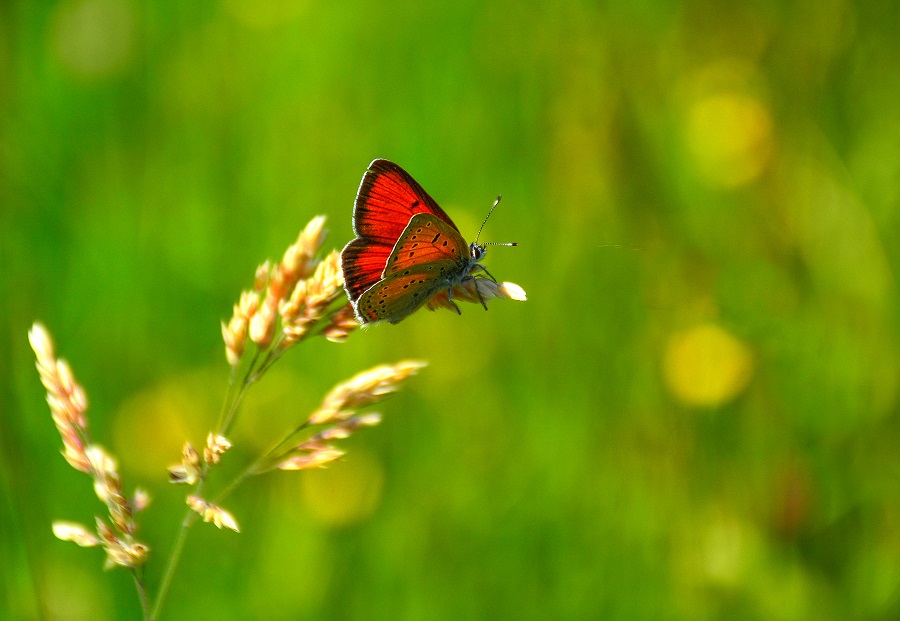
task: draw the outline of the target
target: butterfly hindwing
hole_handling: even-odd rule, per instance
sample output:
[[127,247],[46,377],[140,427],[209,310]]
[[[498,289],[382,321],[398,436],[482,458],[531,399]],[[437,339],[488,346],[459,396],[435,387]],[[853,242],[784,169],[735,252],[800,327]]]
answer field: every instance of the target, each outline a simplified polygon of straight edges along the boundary
[[445,285],[434,278],[429,271],[410,271],[386,277],[378,282],[361,295],[355,306],[357,316],[365,323],[372,323],[385,320],[394,325],[413,313]]
[[419,269],[426,264],[434,264],[430,270],[433,277],[449,277],[452,271],[460,269],[471,257],[468,246],[458,231],[433,215],[424,213],[413,216],[396,243],[384,267],[384,277],[402,272],[411,268]]
[[374,243],[362,238],[357,238],[348,243],[343,250],[341,256],[345,287],[349,298],[352,302],[356,302],[360,296],[376,282],[381,279],[388,258],[392,250],[392,246],[384,244]]

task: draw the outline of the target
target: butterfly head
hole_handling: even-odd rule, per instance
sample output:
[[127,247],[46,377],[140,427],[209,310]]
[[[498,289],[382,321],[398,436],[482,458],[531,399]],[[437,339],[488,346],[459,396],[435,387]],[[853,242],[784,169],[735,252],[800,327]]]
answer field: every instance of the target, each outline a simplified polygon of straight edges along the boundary
[[476,242],[474,242],[469,245],[470,254],[472,258],[472,261],[476,263],[482,259],[486,253],[486,244],[479,244]]

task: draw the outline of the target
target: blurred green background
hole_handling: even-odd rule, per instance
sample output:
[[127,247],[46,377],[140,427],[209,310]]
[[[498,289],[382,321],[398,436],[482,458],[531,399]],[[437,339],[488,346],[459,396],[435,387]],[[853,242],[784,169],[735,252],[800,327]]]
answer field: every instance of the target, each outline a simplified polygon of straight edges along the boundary
[[120,619],[140,615],[129,574],[101,572],[102,554],[53,539],[52,519],[91,522],[102,510],[87,479],[63,461],[25,334],[35,318],[45,322],[89,395],[92,437],[118,457],[126,488],[147,487],[155,501],[142,517],[142,535],[152,548],[147,580],[154,591],[183,509],[184,490],[165,483],[185,438],[200,443],[215,421],[228,373],[218,328],[261,261],[279,256],[314,213],[329,216],[329,249],[351,240],[350,214],[360,178],[372,158],[399,162],[438,200],[470,241],[496,194],[505,195],[481,239],[520,242],[520,248],[491,248],[485,262],[495,276],[524,286],[528,302],[492,301],[489,313],[467,304],[462,315],[422,311],[402,323],[355,333],[344,346],[316,340],[295,350],[253,391],[233,436],[232,464],[243,463],[312,410],[333,384],[377,363],[420,357],[431,365],[381,408],[386,422],[349,440],[346,460],[323,472],[274,474],[251,482],[228,501],[243,533],[194,528],[165,611],[170,619],[900,619],[900,431],[897,269],[900,265],[900,4],[817,1],[728,3],[691,1],[377,3],[363,2],[68,0],[0,3],[0,448],[0,613],[11,619]]

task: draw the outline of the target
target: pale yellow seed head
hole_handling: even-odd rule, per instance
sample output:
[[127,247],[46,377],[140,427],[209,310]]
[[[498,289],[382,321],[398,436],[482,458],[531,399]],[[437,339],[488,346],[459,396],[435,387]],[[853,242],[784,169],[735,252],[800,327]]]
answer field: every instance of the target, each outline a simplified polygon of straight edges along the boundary
[[67,442],[64,442],[64,449],[61,453],[68,463],[76,470],[86,473],[90,473],[91,469],[90,461],[87,459],[82,449]]
[[93,471],[100,474],[107,475],[116,475],[117,471],[117,464],[115,459],[111,456],[99,445],[91,445],[86,447],[84,451]]
[[313,445],[308,443],[298,447],[299,453],[292,456],[280,462],[277,467],[282,470],[302,470],[307,469],[320,468],[342,457],[345,452],[330,446],[324,445]]
[[502,297],[517,301],[526,301],[527,297],[526,293],[522,287],[512,282],[501,282],[497,287],[498,295],[495,297]]
[[243,291],[239,300],[239,304],[235,306],[235,315],[243,317],[248,320],[254,315],[259,306],[260,300],[259,294],[255,291]]
[[48,331],[43,324],[35,321],[28,333],[29,342],[35,354],[39,364],[46,366],[50,366],[50,362],[55,358],[55,353],[53,343]]
[[271,342],[274,335],[276,313],[278,301],[273,298],[270,304],[270,297],[266,301],[250,320],[249,331],[249,335],[252,342],[263,348],[267,347]]
[[168,468],[169,477],[170,483],[192,485],[199,481],[202,475],[201,462],[200,456],[196,449],[187,441],[183,447],[182,456],[182,463]]
[[340,343],[345,341],[350,333],[359,327],[359,322],[355,315],[352,305],[348,303],[339,310],[334,316],[331,323],[324,330],[324,335],[326,339],[332,342]]
[[223,454],[231,447],[231,443],[223,436],[209,433],[207,439],[207,445],[204,451],[204,459],[206,463],[211,465],[219,463]]
[[52,524],[52,529],[54,536],[63,541],[71,541],[82,547],[93,547],[100,544],[101,540],[84,526],[78,523],[65,521],[54,521]]
[[309,283],[307,294],[308,300],[307,307],[328,306],[343,290],[343,279],[340,255],[337,251],[332,251],[318,265]]
[[228,528],[236,532],[240,532],[237,522],[229,512],[214,504],[210,503],[195,495],[190,495],[186,498],[186,502],[191,509],[201,516],[204,522],[212,522],[219,528]]
[[[229,324],[221,323],[223,341],[225,342],[225,351],[227,360],[230,366],[234,367],[238,365],[243,354],[244,350],[246,331],[246,321],[243,320],[239,322],[237,318],[232,318]],[[232,329],[232,326],[240,323],[241,328],[240,331]]]
[[262,292],[265,288],[269,279],[271,271],[271,265],[269,259],[256,268],[253,288],[255,292]]
[[71,394],[75,386],[75,381],[73,373],[67,361],[63,359],[59,359],[56,364],[57,372],[57,380],[59,388],[67,395]]
[[108,567],[116,565],[128,568],[132,568],[141,566],[145,563],[149,553],[149,548],[143,544],[129,539],[104,546],[107,555]]
[[178,464],[167,468],[169,476],[169,482],[175,484],[194,485],[200,478],[200,471],[192,467],[187,467],[182,464]]
[[101,517],[95,517],[96,532],[105,546],[114,545],[118,542],[118,540],[112,527],[107,524]]
[[237,366],[244,351],[250,319],[255,315],[259,305],[259,296],[257,292],[251,290],[242,292],[238,303],[233,306],[233,314],[227,324],[222,323],[222,334],[226,347],[226,357],[231,366]]
[[134,513],[140,513],[148,507],[151,501],[151,497],[147,491],[141,488],[137,488],[133,496],[130,501],[130,504]]
[[289,298],[279,305],[279,312],[282,318],[283,324],[288,324],[296,320],[300,314],[301,310],[306,303],[307,281],[301,280],[295,286]]
[[290,275],[294,281],[308,277],[316,267],[315,256],[321,248],[327,232],[325,228],[326,218],[320,215],[313,218],[299,235],[296,242],[289,247],[284,255],[281,265],[285,273]]
[[354,410],[376,402],[397,390],[400,382],[412,375],[425,366],[424,362],[408,360],[392,365],[381,365],[356,375],[349,380],[338,385],[326,396],[320,409],[309,417],[310,424],[316,425],[345,420],[351,416]]
[[190,442],[186,442],[183,447],[182,456],[182,463],[186,466],[197,468],[199,468],[201,464],[199,453],[197,451]]
[[381,423],[382,417],[380,413],[369,413],[364,415],[354,416],[333,426],[328,428],[313,436],[312,440],[316,442],[325,442],[334,440],[347,438],[359,428],[375,426]]
[[325,215],[319,215],[312,218],[298,238],[298,245],[305,249],[306,252],[311,255],[316,253],[321,248],[327,233],[325,226],[327,219]]

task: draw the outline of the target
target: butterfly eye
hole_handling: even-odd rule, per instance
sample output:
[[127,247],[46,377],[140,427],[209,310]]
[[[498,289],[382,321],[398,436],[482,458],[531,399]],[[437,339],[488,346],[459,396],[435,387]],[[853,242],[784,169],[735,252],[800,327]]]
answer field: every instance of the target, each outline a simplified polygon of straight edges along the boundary
[[485,250],[484,246],[473,242],[470,246],[470,252],[474,261],[478,261],[484,256]]

